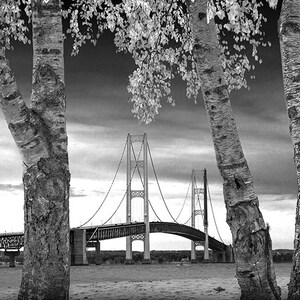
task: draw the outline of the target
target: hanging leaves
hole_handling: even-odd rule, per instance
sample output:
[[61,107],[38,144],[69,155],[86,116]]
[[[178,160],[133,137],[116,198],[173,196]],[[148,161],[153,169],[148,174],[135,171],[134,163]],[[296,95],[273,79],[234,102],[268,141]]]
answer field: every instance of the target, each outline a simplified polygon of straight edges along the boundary
[[25,12],[29,18],[31,14],[30,6],[31,0],[2,0],[0,6],[0,40],[2,45],[8,49],[12,48],[11,47],[11,39],[20,41],[24,43],[31,42],[26,35],[28,28],[25,23],[24,19],[21,18],[22,11],[21,10],[21,3],[25,8]]
[[71,19],[69,32],[74,39],[73,54],[77,54],[81,46],[90,40],[93,44],[106,28],[116,33],[114,41],[118,51],[123,51],[131,54],[137,68],[129,77],[128,91],[132,94],[130,100],[133,104],[132,112],[140,121],[148,123],[152,121],[158,113],[163,97],[168,103],[175,105],[171,92],[171,83],[176,73],[187,83],[187,97],[196,100],[200,86],[192,53],[193,43],[186,6],[185,2],[171,1],[137,0],[125,0],[121,2],[115,1],[77,1],[69,10]]
[[[265,42],[264,33],[261,28],[263,23],[267,21],[260,10],[265,3],[261,1],[241,0],[217,0],[215,1],[209,0],[208,5],[208,22],[214,17],[216,17],[218,35],[222,54],[221,57],[226,81],[228,82],[229,90],[235,89],[239,89],[243,87],[247,88],[248,84],[246,78],[246,73],[255,68],[254,62],[262,63],[262,59],[258,55],[258,50],[259,46],[270,46],[270,42]],[[270,7],[276,8],[277,0],[268,0]]]
[[[187,10],[188,1],[184,0],[177,1],[171,0],[156,1],[152,0],[126,0],[122,1],[102,0],[89,1],[85,0],[78,0],[69,9],[71,20],[69,32],[74,39],[73,54],[77,54],[80,47],[89,40],[95,44],[103,31],[108,29],[115,33],[115,41],[118,51],[130,52],[138,68],[129,77],[128,91],[132,94],[130,100],[133,104],[133,113],[141,121],[148,123],[152,121],[158,113],[161,106],[161,99],[165,98],[171,105],[175,104],[171,91],[171,84],[174,74],[178,74],[187,84],[186,94],[188,98],[196,99],[200,86],[193,57],[193,39],[190,28],[188,9]],[[255,68],[253,61],[249,55],[249,47],[254,61],[261,63],[262,61],[257,52],[260,45],[266,46],[261,29],[262,23],[266,20],[259,10],[263,3],[250,0],[208,0],[207,9],[207,18],[208,22],[216,16],[217,28],[222,53],[221,58],[225,76],[230,90],[248,86],[245,74]],[[275,8],[277,0],[269,0],[269,5]]]

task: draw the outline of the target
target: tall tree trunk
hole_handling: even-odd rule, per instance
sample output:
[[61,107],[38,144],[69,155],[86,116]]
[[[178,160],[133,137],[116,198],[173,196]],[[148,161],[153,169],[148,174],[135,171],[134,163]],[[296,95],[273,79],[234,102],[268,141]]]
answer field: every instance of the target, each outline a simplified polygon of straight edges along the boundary
[[228,87],[224,79],[215,25],[213,19],[207,25],[207,0],[196,0],[190,3],[191,25],[194,38],[194,55],[197,65],[197,70],[201,83],[202,93],[211,127],[212,136],[219,170],[223,179],[223,187],[224,199],[227,211],[227,222],[231,228],[233,246],[236,264],[236,275],[241,291],[241,299],[280,299],[281,295],[280,289],[277,285],[272,258],[271,240],[268,226],[266,226],[259,208],[259,202],[254,190],[252,177],[241,146],[229,98]]
[[68,162],[66,124],[65,120],[66,110],[64,81],[62,20],[61,11],[61,4],[59,0],[51,0],[46,2],[39,0],[34,0],[32,4],[34,72],[33,77],[31,108],[27,107],[18,90],[16,83],[5,56],[5,48],[0,48],[0,61],[1,105],[10,130],[20,151],[23,163],[23,180],[25,201],[24,208],[24,261],[21,284],[18,299],[69,299],[69,267],[70,263],[69,244],[69,192],[70,176]]
[[282,67],[286,105],[290,124],[290,133],[294,150],[294,160],[296,168],[298,188],[296,210],[295,228],[294,247],[293,264],[289,286],[289,290],[288,299],[300,299],[300,54],[300,1],[284,0],[282,6],[278,29],[279,33],[281,53],[282,63]]

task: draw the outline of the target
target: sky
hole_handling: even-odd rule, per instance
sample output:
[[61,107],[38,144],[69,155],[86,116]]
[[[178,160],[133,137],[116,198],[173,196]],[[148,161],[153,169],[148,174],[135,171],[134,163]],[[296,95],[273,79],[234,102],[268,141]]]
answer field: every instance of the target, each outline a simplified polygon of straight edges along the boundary
[[[185,97],[185,85],[179,80],[174,80],[172,92],[176,101],[175,108],[165,102],[155,121],[149,125],[140,124],[131,113],[132,104],[128,102],[130,96],[127,91],[128,77],[136,67],[129,55],[116,52],[111,33],[105,33],[99,41],[96,47],[85,46],[76,57],[71,56],[71,44],[68,40],[65,45],[65,75],[67,98],[67,130],[69,138],[69,154],[71,175],[70,220],[71,227],[79,226],[91,217],[103,200],[115,174],[128,133],[135,135],[147,133],[149,144],[162,191],[167,205],[174,216],[178,215],[187,194],[192,169],[202,170],[206,167],[208,174],[208,183],[216,220],[221,237],[226,244],[231,244],[231,235],[226,220],[226,213],[222,191],[222,179],[217,168],[210,130],[201,94],[196,104]],[[251,171],[265,221],[270,224],[273,249],[284,248],[292,249],[297,187],[292,148],[284,99],[279,45],[277,33],[277,23],[278,13],[268,10],[269,19],[265,27],[266,37],[273,45],[268,48],[259,48],[263,63],[257,66],[254,72],[256,79],[249,81],[250,90],[244,89],[231,93],[231,101],[243,149]],[[23,205],[22,170],[19,154],[8,129],[4,117],[0,113],[0,153],[1,157],[0,180],[1,215],[0,222],[0,232],[23,231]],[[31,47],[16,44],[14,50],[8,54],[19,88],[25,100],[29,103],[31,87],[32,57]],[[123,159],[120,169],[107,200],[97,215],[86,225],[99,225],[106,221],[115,210],[123,196],[126,188],[126,159]],[[150,236],[150,250],[170,249],[190,249],[190,240],[170,235],[156,233]],[[158,216],[164,221],[172,221],[161,199],[152,170],[149,167],[149,198]],[[125,238],[101,242],[101,249],[125,249]],[[142,220],[142,209],[141,200],[133,199],[133,217],[137,222]],[[178,221],[185,222],[190,214],[190,201],[191,193],[189,191],[186,204]],[[123,203],[111,222],[120,223],[125,222],[125,207]],[[209,234],[219,240],[211,210],[209,210]],[[143,244],[139,241],[133,244],[133,250],[142,250]],[[199,216],[195,224],[203,231],[202,220]],[[157,220],[150,208],[150,220]]]

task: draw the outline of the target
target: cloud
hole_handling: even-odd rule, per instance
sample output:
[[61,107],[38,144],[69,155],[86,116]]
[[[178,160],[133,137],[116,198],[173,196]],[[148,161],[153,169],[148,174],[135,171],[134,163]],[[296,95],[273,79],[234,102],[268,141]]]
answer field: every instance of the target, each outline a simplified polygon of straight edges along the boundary
[[23,192],[23,185],[22,183],[18,184],[1,184],[0,182],[0,190],[3,191],[7,191],[11,192],[18,191],[22,190]]
[[15,181],[18,179],[18,181],[21,181],[22,175],[22,164],[19,152],[15,143],[11,135],[6,122],[0,114],[0,153],[1,157],[0,162],[1,162],[0,177],[0,182]]
[[70,197],[74,198],[75,197],[86,197],[87,195],[84,190],[79,190],[73,187],[70,187]]
[[269,211],[277,211],[281,212],[284,211],[291,214],[291,216],[293,216],[295,212],[296,206],[296,198],[292,195],[288,194],[286,195],[268,194],[264,194],[266,195],[261,195],[260,200],[260,202],[263,208],[268,210]]
[[[66,55],[67,127],[69,138],[69,153],[71,176],[71,224],[76,227],[91,216],[99,206],[110,186],[116,171],[128,133],[135,134],[147,134],[155,167],[166,201],[173,215],[178,214],[186,193],[192,169],[207,169],[209,184],[221,233],[229,244],[231,237],[226,221],[226,213],[222,190],[222,179],[217,168],[209,124],[201,95],[199,95],[197,105],[186,99],[184,83],[177,79],[172,82],[176,106],[172,107],[164,102],[155,122],[147,126],[139,123],[131,114],[132,103],[128,103],[129,95],[127,91],[128,76],[135,67],[130,56],[115,53],[111,34],[106,34],[96,47],[84,47],[76,58]],[[261,53],[265,62],[255,68],[256,80],[250,81],[251,89],[238,91],[231,93],[232,105],[244,152],[249,165],[265,219],[271,223],[273,242],[274,247],[291,246],[297,185],[284,99],[278,45],[278,40],[274,40],[272,48],[265,48]],[[0,182],[1,198],[13,197],[22,216],[23,201],[18,201],[22,194],[21,188],[22,167],[19,154],[2,115],[0,121],[0,153],[1,157]],[[26,99],[30,97],[31,85],[31,48],[18,45],[9,57],[19,85]],[[101,223],[111,214],[120,202],[126,188],[126,152],[110,196],[94,222]],[[155,182],[155,178],[149,161],[150,199],[161,217],[170,220]],[[126,211],[122,206],[122,214],[113,221],[122,221]],[[211,220],[212,235],[218,236]],[[66,53],[70,53],[70,43],[66,42]],[[188,216],[189,208],[183,212],[182,218]],[[175,242],[170,240],[170,247],[174,246]],[[5,223],[1,219],[0,228]]]

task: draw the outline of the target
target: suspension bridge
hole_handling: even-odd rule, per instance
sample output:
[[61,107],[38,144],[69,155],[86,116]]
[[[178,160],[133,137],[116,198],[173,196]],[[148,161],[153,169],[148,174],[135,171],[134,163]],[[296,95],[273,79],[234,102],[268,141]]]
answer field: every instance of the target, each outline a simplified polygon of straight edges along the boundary
[[[191,262],[196,262],[196,247],[200,246],[204,247],[204,261],[212,261],[233,262],[233,256],[231,246],[224,243],[219,233],[215,218],[211,199],[207,181],[207,174],[206,169],[202,170],[192,170],[192,174],[186,195],[180,210],[176,217],[171,213],[161,189],[148,142],[147,141],[147,135],[132,135],[128,134],[117,169],[110,186],[104,198],[94,213],[86,222],[75,228],[70,228],[71,260],[72,265],[83,265],[87,264],[86,248],[95,247],[96,259],[100,257],[100,241],[116,238],[126,237],[126,256],[125,263],[130,264],[133,262],[132,257],[132,243],[137,240],[143,241],[144,247],[144,258],[143,263],[151,263],[150,252],[150,233],[165,233],[180,236],[191,240]],[[108,200],[122,162],[125,156],[125,152],[127,152],[126,188],[123,196],[110,217],[100,225],[87,226],[103,208],[105,202],[109,202]],[[24,236],[23,232],[17,232],[13,233],[0,233],[0,249],[4,249],[6,254],[10,259],[10,266],[14,266],[15,255],[19,255],[19,251],[24,245]],[[158,189],[165,208],[173,222],[168,222],[162,221],[149,198],[148,159],[150,162]],[[143,213],[142,211],[143,222],[138,222],[133,218],[132,201],[135,198],[142,199]],[[208,198],[209,200],[212,214],[217,231],[219,235],[220,241],[208,235]],[[125,204],[126,216],[125,222],[116,224],[108,224],[121,208],[123,203]],[[191,188],[191,200],[189,216],[187,222],[180,222],[178,221],[187,203],[188,195]],[[196,228],[196,217],[201,215],[204,230],[202,231]],[[151,210],[157,221],[150,221],[149,205]],[[209,249],[212,249],[212,255],[209,255]],[[203,199],[203,205],[201,205],[201,196]],[[199,179],[199,174],[203,175],[201,179]]]

